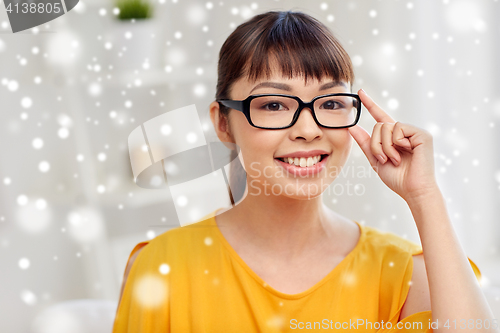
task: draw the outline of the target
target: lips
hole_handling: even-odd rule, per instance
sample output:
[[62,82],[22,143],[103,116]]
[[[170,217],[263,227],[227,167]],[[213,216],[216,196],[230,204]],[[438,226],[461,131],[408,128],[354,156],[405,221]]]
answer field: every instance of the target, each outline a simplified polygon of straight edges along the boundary
[[320,161],[315,164],[311,166],[307,166],[303,167],[299,166],[285,162],[279,158],[275,158],[275,161],[289,173],[293,176],[312,176],[318,174],[325,168],[327,161],[329,157],[329,153],[322,156]]
[[329,155],[329,152],[328,152],[324,150],[313,150],[309,151],[299,151],[293,152],[283,155],[276,156],[275,158],[279,158],[290,157],[294,158],[296,157],[300,158],[302,157],[306,158],[321,155]]

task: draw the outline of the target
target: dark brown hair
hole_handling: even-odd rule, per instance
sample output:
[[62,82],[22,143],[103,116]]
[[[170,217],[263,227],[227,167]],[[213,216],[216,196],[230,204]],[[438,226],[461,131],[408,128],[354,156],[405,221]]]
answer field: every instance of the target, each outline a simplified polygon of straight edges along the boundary
[[[255,16],[238,26],[230,35],[223,44],[219,53],[218,74],[216,93],[216,99],[230,99],[231,89],[235,81],[244,76],[252,82],[259,80],[264,76],[268,78],[273,74],[269,59],[274,60],[278,65],[282,76],[288,78],[304,76],[306,84],[309,77],[315,78],[319,81],[326,77],[330,77],[334,80],[349,82],[352,88],[354,74],[350,57],[330,30],[318,20],[307,14],[297,11],[269,11]],[[229,180],[232,191],[233,203],[239,201],[243,195],[246,185],[245,173],[237,158],[230,168]],[[219,104],[222,116],[229,120],[229,108]],[[237,152],[233,151],[231,160],[236,157]]]

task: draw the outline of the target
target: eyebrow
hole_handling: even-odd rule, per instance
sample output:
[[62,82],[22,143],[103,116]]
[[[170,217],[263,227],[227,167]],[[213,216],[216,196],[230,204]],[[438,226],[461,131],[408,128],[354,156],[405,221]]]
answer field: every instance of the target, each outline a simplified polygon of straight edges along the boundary
[[[287,91],[292,91],[292,87],[289,85],[284,83],[272,82],[261,82],[253,88],[250,92],[251,93],[255,90],[262,87],[269,87]],[[323,84],[319,89],[320,91],[339,86],[343,86],[347,89],[348,88],[344,82],[338,81],[333,81]]]

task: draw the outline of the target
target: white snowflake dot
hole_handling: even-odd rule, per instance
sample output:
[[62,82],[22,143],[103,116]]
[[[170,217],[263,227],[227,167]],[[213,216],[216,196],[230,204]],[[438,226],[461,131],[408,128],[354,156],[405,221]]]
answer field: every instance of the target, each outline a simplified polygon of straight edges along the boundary
[[7,87],[9,91],[17,91],[19,86],[18,82],[14,80],[12,80],[8,82]]
[[177,199],[177,204],[181,207],[183,207],[187,205],[188,201],[187,197],[183,196],[179,196]]
[[161,264],[159,268],[160,273],[164,275],[165,275],[169,274],[170,270],[170,266],[167,264]]
[[58,130],[58,136],[62,139],[66,139],[69,135],[69,130],[67,128],[63,127]]
[[21,258],[18,263],[19,267],[24,270],[29,268],[30,267],[30,263],[29,259],[25,258]]
[[39,170],[40,171],[44,173],[49,171],[50,169],[50,165],[47,161],[44,161],[40,162],[38,166]]
[[389,109],[394,110],[398,109],[399,105],[399,104],[398,100],[393,98],[388,101],[388,105]]
[[101,194],[105,192],[106,190],[105,186],[103,185],[98,185],[97,188],[97,192]]
[[37,303],[37,299],[36,295],[32,292],[28,290],[23,290],[21,293],[21,299],[28,305],[32,306],[36,304]]
[[186,140],[190,143],[194,143],[196,142],[198,137],[197,137],[196,133],[192,132],[189,132],[186,136]]
[[38,210],[42,210],[46,209],[47,205],[47,204],[46,200],[42,199],[37,199],[35,203],[35,205]]
[[25,98],[22,98],[21,102],[21,106],[26,109],[27,109],[31,107],[33,103],[31,99],[32,98],[27,97],[23,97]]
[[363,62],[363,58],[359,55],[354,55],[352,58],[352,62],[355,67],[357,67],[361,66]]
[[27,196],[22,194],[17,197],[17,202],[19,206],[25,206],[28,202],[28,198]]
[[170,135],[172,131],[172,127],[168,124],[163,124],[160,129],[160,130],[162,134],[162,135],[166,136]]
[[196,96],[201,97],[205,96],[206,92],[207,89],[205,85],[201,83],[197,84],[196,84],[193,89],[193,92]]
[[35,138],[34,140],[33,138],[32,144],[33,148],[37,149],[41,149],[43,147],[44,143],[42,139],[40,138]]

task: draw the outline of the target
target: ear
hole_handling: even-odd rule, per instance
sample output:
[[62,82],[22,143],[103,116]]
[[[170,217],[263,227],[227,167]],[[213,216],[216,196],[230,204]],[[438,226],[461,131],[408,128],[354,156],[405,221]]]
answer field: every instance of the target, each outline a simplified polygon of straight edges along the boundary
[[210,111],[210,117],[217,135],[220,141],[224,143],[226,147],[231,148],[231,146],[225,144],[226,142],[235,143],[235,142],[229,130],[229,125],[228,121],[229,121],[228,117],[225,117],[220,110],[219,102],[214,101],[209,105]]

